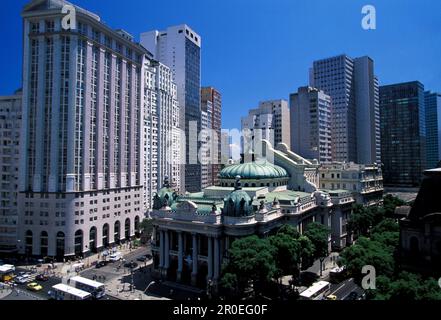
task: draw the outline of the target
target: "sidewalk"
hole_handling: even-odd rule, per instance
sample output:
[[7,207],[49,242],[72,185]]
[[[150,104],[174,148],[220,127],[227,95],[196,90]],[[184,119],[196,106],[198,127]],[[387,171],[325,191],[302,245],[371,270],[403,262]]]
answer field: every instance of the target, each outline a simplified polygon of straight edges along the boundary
[[[170,300],[170,299],[149,294],[145,294],[144,291],[136,289],[134,290],[130,290],[130,283],[127,282],[127,278],[131,276],[130,271],[106,283],[106,294],[120,300],[152,300],[150,301],[159,300]],[[146,289],[149,284],[150,283],[146,283]],[[123,279],[126,278],[126,280]]]
[[4,283],[0,283],[0,300],[3,299],[8,296],[12,293],[12,289],[8,286],[3,284]]

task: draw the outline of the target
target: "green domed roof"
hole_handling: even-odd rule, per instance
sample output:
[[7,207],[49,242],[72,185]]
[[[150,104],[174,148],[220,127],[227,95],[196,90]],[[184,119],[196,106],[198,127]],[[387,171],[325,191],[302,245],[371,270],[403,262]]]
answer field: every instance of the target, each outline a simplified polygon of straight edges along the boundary
[[220,172],[219,177],[225,179],[235,179],[236,176],[240,176],[241,178],[246,180],[251,179],[265,179],[282,178],[289,177],[289,175],[285,169],[279,166],[271,164],[270,162],[265,161],[261,162],[252,162],[240,164],[232,165],[225,168]]
[[228,195],[224,200],[224,204],[223,213],[227,216],[239,217],[242,216],[249,216],[253,214],[252,198],[248,194],[248,193],[242,190],[240,182],[240,177],[236,177],[236,185],[235,190]]
[[168,178],[166,175],[163,188],[162,187],[154,197],[153,202],[153,208],[156,209],[160,209],[166,206],[170,207],[175,201],[178,196],[176,192],[171,188],[169,184]]

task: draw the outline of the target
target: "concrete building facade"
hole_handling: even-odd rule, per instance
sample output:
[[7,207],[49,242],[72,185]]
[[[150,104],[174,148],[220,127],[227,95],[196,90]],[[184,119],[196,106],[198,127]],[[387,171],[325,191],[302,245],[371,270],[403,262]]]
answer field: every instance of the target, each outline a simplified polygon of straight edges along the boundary
[[24,20],[23,53],[23,117],[21,134],[18,205],[20,221],[18,231],[19,252],[28,256],[52,256],[60,259],[86,255],[134,236],[144,215],[148,200],[144,192],[143,148],[148,142],[143,134],[146,119],[152,111],[153,105],[144,89],[145,71],[152,57],[149,52],[137,44],[129,34],[121,30],[116,31],[103,24],[98,16],[75,5],[77,25],[64,30],[61,23],[63,6],[70,3],[60,0],[36,0],[26,5],[21,13]]
[[332,162],[332,145],[331,118],[332,106],[331,97],[320,90],[309,87],[300,87],[297,93],[290,94],[291,140],[291,150],[303,157],[309,159],[316,159],[321,163],[327,163]]
[[181,144],[181,179],[181,191],[196,191],[201,189],[201,166],[198,160],[198,151],[200,147],[198,140],[198,135],[201,130],[201,49],[202,41],[199,35],[186,25],[180,25],[167,28],[167,30],[161,32],[156,30],[148,32],[142,33],[140,37],[141,45],[143,46],[153,54],[154,59],[168,66],[172,72],[173,80],[177,86],[177,93],[180,110],[180,128],[185,132],[186,142]]
[[248,153],[248,151],[243,149],[251,147],[251,141],[256,140],[267,140],[273,145],[277,145],[284,142],[287,146],[291,146],[290,139],[290,113],[287,100],[273,100],[260,102],[258,108],[249,110],[247,117],[242,117],[241,122],[242,130],[244,133],[244,139],[241,147],[243,153]]
[[17,248],[18,209],[17,196],[18,195],[19,163],[20,141],[19,143],[22,115],[22,93],[20,89],[14,95],[8,96],[0,97],[0,175],[0,253],[14,253]]
[[356,203],[367,206],[376,205],[382,203],[384,187],[383,186],[383,178],[381,166],[380,164],[367,165],[362,165],[351,163],[333,163],[321,165],[319,169],[320,177],[320,188],[324,190],[338,190],[342,189],[350,191],[355,199]]
[[381,148],[378,80],[374,73],[374,61],[369,57],[352,58],[346,55],[338,56],[315,61],[310,72],[310,85],[319,89],[331,96],[333,109],[332,114],[333,140],[333,161],[369,164],[381,161]]
[[210,137],[211,149],[212,151],[209,156],[211,163],[209,166],[209,173],[210,177],[208,178],[209,184],[207,185],[215,185],[219,184],[218,175],[221,169],[221,162],[222,154],[221,156],[222,144],[221,138],[222,132],[222,97],[220,92],[216,88],[212,87],[203,87],[201,90],[201,105],[203,110],[208,109],[208,107],[211,103],[211,119],[209,119],[211,122],[209,128],[212,133]]

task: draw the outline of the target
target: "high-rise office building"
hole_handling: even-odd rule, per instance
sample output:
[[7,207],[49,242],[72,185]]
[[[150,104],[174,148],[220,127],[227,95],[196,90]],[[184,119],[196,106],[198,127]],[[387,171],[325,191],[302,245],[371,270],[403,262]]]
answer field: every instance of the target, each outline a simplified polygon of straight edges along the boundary
[[380,124],[378,89],[378,80],[374,73],[374,61],[368,57],[352,58],[345,55],[337,56],[313,62],[313,67],[310,71],[310,85],[322,90],[332,98],[333,107],[332,120],[333,161],[351,161],[362,164],[378,163],[381,161]]
[[180,192],[180,142],[181,136],[179,124],[179,104],[177,98],[177,87],[173,80],[171,68],[157,61],[153,61],[150,69],[154,76],[154,81],[147,82],[146,86],[155,92],[157,117],[153,116],[157,120],[153,126],[147,125],[146,128],[152,127],[152,133],[157,135],[158,145],[158,155],[157,168],[151,168],[152,175],[157,173],[156,179],[152,178],[156,183],[157,187],[161,188],[167,176],[171,187]]
[[426,141],[427,163],[427,169],[431,169],[436,168],[441,160],[441,94],[437,93],[433,93],[429,91],[425,91],[425,105],[426,127]]
[[182,144],[181,155],[183,161],[185,156],[185,164],[181,169],[181,191],[198,192],[201,188],[201,166],[198,160],[198,153],[200,146],[198,139],[198,135],[201,129],[201,37],[186,25],[168,27],[165,31],[154,31],[146,32],[141,34],[141,44],[152,53],[155,59],[171,68],[174,82],[177,84],[178,100],[180,108],[180,127],[185,133],[186,143]]
[[[251,139],[254,139],[256,130],[260,130],[259,135],[263,139],[268,140],[271,144],[276,146],[280,143],[284,143],[288,146],[290,146],[290,116],[288,104],[286,100],[278,99],[280,100],[273,100],[260,102],[258,108],[249,110],[248,115],[241,119],[242,130],[246,129],[250,130]],[[242,141],[242,152],[247,153],[247,150],[243,149],[248,147],[244,145],[244,141]],[[248,140],[246,144],[251,144]],[[257,136],[256,139],[261,138]]]
[[219,91],[212,87],[205,87],[201,89],[201,106],[203,110],[211,110],[211,113],[209,121],[209,128],[212,134],[210,138],[211,147],[210,160],[211,164],[209,166],[209,185],[219,185],[219,180],[218,175],[221,169],[221,142],[222,120],[222,97]]
[[211,138],[212,114],[213,107],[211,101],[208,101],[201,104],[201,132],[199,138],[201,141],[200,155],[201,167],[201,189],[205,188],[211,185],[212,177],[212,173],[210,169],[211,157],[211,148],[210,144]]
[[382,144],[382,161],[384,165],[383,176],[384,174],[384,184],[391,186],[407,186],[411,187],[418,186],[421,182],[426,165],[426,134],[425,123],[426,121],[424,103],[424,85],[417,81],[405,83],[393,84],[380,87],[381,132]]
[[19,252],[26,255],[66,257],[83,256],[134,236],[145,213],[150,197],[144,193],[144,147],[152,142],[146,141],[143,132],[147,119],[155,112],[149,96],[154,94],[145,89],[146,71],[152,57],[150,53],[134,41],[130,35],[122,30],[116,31],[103,24],[98,16],[76,6],[76,24],[65,30],[61,22],[64,16],[61,9],[69,2],[60,1],[32,1],[21,11],[24,20],[23,53],[23,115],[20,149],[19,193],[19,227],[18,232]]
[[0,97],[0,189],[0,253],[11,253],[15,251],[17,246],[18,205],[17,201],[18,183],[19,143],[22,114],[22,96],[21,91],[17,91],[14,95],[8,96]]
[[331,114],[332,108],[330,96],[326,94],[322,91],[311,87],[300,87],[297,93],[290,94],[291,140],[291,150],[303,157],[309,159],[317,159],[321,163],[327,163],[332,162],[331,123]]

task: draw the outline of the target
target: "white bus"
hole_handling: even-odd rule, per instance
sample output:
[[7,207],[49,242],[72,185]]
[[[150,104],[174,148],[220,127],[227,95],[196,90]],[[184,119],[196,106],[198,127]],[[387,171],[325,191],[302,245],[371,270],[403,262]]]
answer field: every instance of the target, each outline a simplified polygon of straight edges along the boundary
[[102,299],[105,295],[105,285],[102,283],[82,277],[78,276],[77,276],[70,278],[70,284],[76,288],[90,293],[92,294],[93,298],[98,299]]
[[91,293],[72,287],[61,283],[60,284],[54,285],[51,290],[48,294],[52,298],[56,300],[89,300],[93,299]]
[[300,294],[300,299],[303,300],[321,300],[330,290],[330,283],[325,281],[318,281],[306,290],[301,293]]

